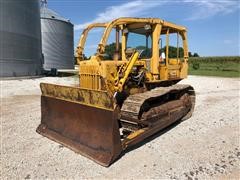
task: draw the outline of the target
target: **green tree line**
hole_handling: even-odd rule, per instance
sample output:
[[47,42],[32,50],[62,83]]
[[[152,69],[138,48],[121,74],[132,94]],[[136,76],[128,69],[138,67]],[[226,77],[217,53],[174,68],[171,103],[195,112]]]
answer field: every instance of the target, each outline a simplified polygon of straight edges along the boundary
[[[105,50],[105,59],[113,59],[114,53],[115,53],[116,43],[113,43],[106,45]],[[169,46],[169,58],[176,58],[177,56],[177,47],[171,46]],[[182,47],[179,47],[178,57],[180,57],[180,58],[184,56],[184,52]],[[195,53],[190,52],[188,53],[189,57],[199,57],[198,53],[194,52]],[[136,49],[139,50],[144,50],[147,48],[144,46],[137,46]],[[165,52],[166,54],[166,46],[165,46],[161,49],[163,50],[159,50],[160,52],[158,53]],[[120,42],[119,52],[121,52],[121,51],[122,46]],[[85,60],[90,59],[90,57],[86,57],[84,54],[84,58]],[[146,51],[151,53],[151,49],[150,48]],[[132,47],[127,47],[130,48]],[[76,63],[76,60],[75,61]]]
[[[108,45],[105,48],[105,52],[109,58],[110,59],[112,59],[115,51],[116,45],[115,43],[112,43]],[[177,57],[177,47],[171,46],[169,46],[169,58],[175,58]],[[179,57],[183,57],[184,56],[184,52],[182,47],[179,47],[179,55],[178,55]],[[199,57],[198,53],[194,52],[195,53],[190,52],[188,53],[189,57]],[[144,50],[147,48],[144,46],[137,46],[136,49],[139,50]],[[163,50],[161,51],[166,53],[166,47],[165,45],[162,49]],[[121,42],[120,45],[120,50],[119,50],[121,53]],[[148,48],[148,52],[149,51],[152,49]],[[130,46],[129,48],[131,48]]]

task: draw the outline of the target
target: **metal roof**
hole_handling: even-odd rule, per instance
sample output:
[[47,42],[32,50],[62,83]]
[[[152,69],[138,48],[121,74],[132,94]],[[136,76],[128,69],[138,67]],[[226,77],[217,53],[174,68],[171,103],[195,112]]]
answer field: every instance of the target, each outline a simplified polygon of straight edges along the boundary
[[43,6],[42,8],[41,6],[41,12],[40,10],[41,16],[41,18],[54,19],[67,22],[67,23],[71,23],[70,20],[63,17],[54,11],[50,9],[47,9],[49,8]]

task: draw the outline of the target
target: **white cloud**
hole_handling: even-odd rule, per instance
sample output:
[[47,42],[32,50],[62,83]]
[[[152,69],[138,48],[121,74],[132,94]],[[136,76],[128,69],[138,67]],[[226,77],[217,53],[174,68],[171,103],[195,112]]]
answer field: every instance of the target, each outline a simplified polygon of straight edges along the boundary
[[193,20],[204,19],[220,14],[224,15],[227,14],[234,12],[240,8],[239,1],[237,0],[183,0],[184,3],[192,4],[193,6],[193,13],[188,16],[190,17],[186,19],[189,20]]
[[131,17],[142,16],[147,14],[151,12],[152,8],[158,7],[162,5],[163,9],[165,4],[177,5],[181,4],[182,5],[192,5],[192,12],[189,13],[189,17],[185,20],[192,20],[205,19],[214,16],[218,14],[228,14],[234,12],[240,8],[239,0],[177,0],[173,1],[169,0],[135,0],[127,3],[111,6],[107,7],[104,11],[96,15],[96,18],[90,21],[80,24],[76,24],[74,27],[75,30],[82,30],[88,25],[95,22],[107,22],[120,17]]
[[88,25],[95,22],[107,22],[120,17],[143,16],[141,15],[143,15],[149,10],[152,8],[162,5],[162,4],[168,2],[166,1],[152,1],[140,0],[137,0],[114,6],[107,7],[104,11],[98,14],[96,18],[91,21],[81,24],[75,25],[75,30],[79,30],[83,29]]

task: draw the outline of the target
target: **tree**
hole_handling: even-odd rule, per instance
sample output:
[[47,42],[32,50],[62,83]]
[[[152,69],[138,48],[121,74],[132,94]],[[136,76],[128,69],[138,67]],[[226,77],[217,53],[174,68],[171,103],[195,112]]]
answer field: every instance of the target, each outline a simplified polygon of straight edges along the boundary
[[[168,57],[171,58],[176,58],[177,56],[177,47],[171,46],[169,46],[169,52],[167,53],[169,53]],[[184,51],[182,47],[179,47],[179,52],[178,57],[180,58],[184,56]],[[164,46],[162,50],[162,52],[165,52],[166,54],[166,46]],[[160,53],[161,55],[161,52]]]
[[193,56],[194,57],[199,57],[198,53],[194,53]]
[[[114,53],[115,53],[116,43],[112,43],[108,45],[106,45],[105,50],[105,52],[107,56],[106,58],[109,59],[113,59]],[[169,46],[169,58],[177,58],[177,47],[171,46]],[[138,46],[134,49],[141,50],[146,50],[146,52],[143,53],[143,57],[149,57],[149,51],[151,54],[151,50],[149,47],[147,51],[146,48],[145,46]],[[179,51],[178,56],[179,58],[183,58],[184,56],[184,49],[181,47],[179,47]],[[195,52],[193,55],[191,52],[188,52],[189,57],[199,57],[198,53]],[[166,46],[164,46],[159,53],[160,55],[163,52],[165,52],[166,55]],[[121,54],[121,42],[120,45],[119,51]],[[145,54],[147,53],[148,55]]]
[[139,45],[141,46],[137,46],[136,49],[139,50],[145,50],[146,48],[146,46],[145,46]]
[[199,54],[195,52],[193,55],[191,52],[188,52],[188,56],[191,57],[201,57],[198,55]]
[[[105,50],[105,54],[108,56],[105,58],[109,59],[113,59],[114,54],[116,49],[116,43],[112,43],[107,45],[106,44]],[[121,52],[121,43],[119,43],[119,52]]]

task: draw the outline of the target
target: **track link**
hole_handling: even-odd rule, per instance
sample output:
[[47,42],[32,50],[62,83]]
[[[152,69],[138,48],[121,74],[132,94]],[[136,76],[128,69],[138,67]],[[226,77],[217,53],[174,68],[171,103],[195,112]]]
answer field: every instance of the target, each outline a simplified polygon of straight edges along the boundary
[[135,95],[130,95],[124,102],[121,109],[121,119],[126,121],[133,122],[143,123],[144,124],[142,116],[143,113],[147,111],[153,107],[159,106],[167,103],[168,102],[176,100],[186,93],[190,96],[191,106],[190,110],[186,113],[182,119],[183,120],[185,120],[191,117],[194,108],[195,102],[195,93],[193,87],[189,85],[180,84],[176,84],[168,87],[159,87],[143,93],[133,94]]

